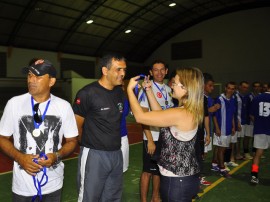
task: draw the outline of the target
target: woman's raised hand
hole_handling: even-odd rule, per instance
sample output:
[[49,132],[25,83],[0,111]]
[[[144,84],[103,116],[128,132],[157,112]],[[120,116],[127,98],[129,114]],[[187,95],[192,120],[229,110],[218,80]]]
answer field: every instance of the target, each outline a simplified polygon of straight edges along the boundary
[[142,81],[142,86],[145,91],[146,89],[146,91],[150,89],[152,85],[151,81],[149,80],[150,76],[148,75],[149,76],[145,76],[143,83]]
[[140,78],[140,76],[136,76],[136,77],[131,78],[127,87],[127,90],[133,90],[138,84],[139,86],[138,81]]

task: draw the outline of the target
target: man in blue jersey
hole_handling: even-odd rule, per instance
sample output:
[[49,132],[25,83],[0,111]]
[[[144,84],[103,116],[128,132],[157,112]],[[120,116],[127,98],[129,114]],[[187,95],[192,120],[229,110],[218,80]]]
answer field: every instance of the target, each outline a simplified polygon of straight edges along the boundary
[[212,184],[206,180],[205,179],[202,160],[206,157],[208,150],[209,152],[212,148],[212,143],[211,139],[212,135],[210,134],[211,132],[210,128],[211,130],[212,118],[212,112],[216,111],[220,106],[218,104],[214,106],[214,103],[210,96],[208,95],[213,91],[214,87],[214,81],[212,75],[208,74],[209,73],[205,73],[203,74],[204,78],[204,113],[205,117],[204,118],[203,127],[199,127],[198,129],[197,136],[198,141],[195,143],[199,142],[199,151],[198,153],[201,172],[200,181],[201,185],[205,185],[207,186]]
[[[212,75],[208,73],[203,73],[204,79],[204,97],[206,98],[207,102],[208,111],[209,117],[209,123],[210,143],[205,145],[204,151],[205,153],[205,158],[207,153],[207,152],[212,150],[212,145],[213,129],[212,131],[213,126],[212,125],[214,112],[215,112],[220,108],[220,104],[215,103],[214,100],[215,99],[212,99],[210,95],[214,89],[214,80]],[[208,139],[207,136],[206,138]]]
[[[204,78],[204,95],[207,99],[207,104],[209,116],[209,127],[210,135],[211,139],[213,136],[213,132],[212,128],[214,112],[215,112],[220,108],[220,104],[216,103],[215,103],[214,99],[211,98],[210,95],[214,89],[214,80],[211,74],[207,73],[205,73],[203,74]],[[215,171],[219,171],[219,169],[217,159],[217,149],[215,145],[213,148],[213,154],[212,165],[211,170]],[[210,144],[205,146],[205,154],[212,149],[212,141],[210,138]]]
[[[250,155],[249,147],[250,139],[254,138],[253,137],[253,121],[249,119],[246,127],[246,131],[243,142],[244,156],[246,160],[250,160],[254,158]],[[249,101],[248,110],[250,113],[250,107],[253,100],[256,96],[260,94],[261,90],[261,83],[257,81],[256,81],[252,83],[252,92],[248,95]]]
[[249,102],[248,95],[247,95],[249,87],[249,83],[246,81],[241,81],[239,85],[238,90],[235,95],[237,100],[237,111],[238,125],[236,134],[237,136],[236,155],[236,160],[240,160],[244,158],[243,157],[241,154],[241,143],[246,133],[247,127],[248,122],[249,124],[249,114],[248,110]]
[[262,86],[261,93],[267,92],[268,86],[268,84],[267,83],[263,83]]
[[234,114],[236,110],[236,103],[234,98],[233,97],[236,85],[234,82],[228,82],[226,85],[225,89],[225,93],[220,95],[216,102],[217,103],[221,105],[221,108],[217,110],[214,117],[215,131],[214,137],[213,144],[217,146],[217,157],[216,161],[218,162],[219,167],[220,175],[227,178],[231,178],[230,174],[228,172],[225,167],[224,162],[224,158],[225,150],[229,147],[231,142],[231,138],[235,133],[235,129]]
[[256,148],[256,152],[253,161],[251,173],[251,183],[254,184],[258,184],[259,182],[258,176],[260,159],[263,154],[264,150],[269,148],[270,144],[270,124],[269,126],[270,120],[270,82],[268,85],[267,92],[261,94],[254,98],[251,107],[250,113],[251,119],[254,123],[254,148]]

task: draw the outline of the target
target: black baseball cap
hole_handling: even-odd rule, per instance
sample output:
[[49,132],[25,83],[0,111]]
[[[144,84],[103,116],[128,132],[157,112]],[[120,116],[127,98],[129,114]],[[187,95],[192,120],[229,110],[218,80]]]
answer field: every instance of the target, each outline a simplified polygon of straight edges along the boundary
[[52,77],[56,78],[56,75],[57,73],[55,68],[51,62],[47,60],[43,59],[38,59],[31,65],[27,67],[24,67],[22,70],[23,73],[26,74],[30,71],[32,73],[37,76],[42,76],[46,74],[48,74]]

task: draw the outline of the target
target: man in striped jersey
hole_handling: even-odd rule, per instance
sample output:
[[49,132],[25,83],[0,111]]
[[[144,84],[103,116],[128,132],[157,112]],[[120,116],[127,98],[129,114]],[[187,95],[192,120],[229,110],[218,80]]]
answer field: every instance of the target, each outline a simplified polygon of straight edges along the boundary
[[[253,137],[253,122],[252,120],[248,120],[246,132],[243,143],[245,159],[253,159],[249,152],[250,139],[254,138]],[[257,81],[256,81],[252,83],[252,91],[249,95],[249,100],[248,111],[250,111],[250,107],[253,100],[256,96],[260,94],[261,88],[261,83]]]
[[237,91],[235,95],[236,97],[238,106],[237,107],[238,129],[236,133],[237,137],[236,157],[236,161],[237,160],[243,159],[243,156],[241,154],[241,143],[246,133],[248,121],[249,119],[248,105],[249,105],[248,95],[247,95],[249,87],[249,83],[246,81],[241,81],[239,85],[238,91]]
[[235,89],[236,86],[234,82],[228,82],[226,85],[225,89],[225,93],[220,95],[216,102],[217,103],[221,105],[220,109],[217,110],[214,117],[215,131],[213,142],[214,143],[212,144],[217,146],[217,161],[219,165],[220,173],[220,175],[227,178],[231,178],[230,174],[228,172],[225,168],[224,161],[224,156],[226,148],[230,147],[231,140],[231,136],[234,136],[235,132],[234,114],[236,110],[236,104],[235,100],[233,96]]

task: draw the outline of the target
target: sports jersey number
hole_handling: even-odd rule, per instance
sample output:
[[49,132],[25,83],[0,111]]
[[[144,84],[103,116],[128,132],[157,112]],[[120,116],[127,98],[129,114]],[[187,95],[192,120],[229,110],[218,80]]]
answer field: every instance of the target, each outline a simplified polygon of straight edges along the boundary
[[270,103],[264,102],[260,102],[259,105],[259,116],[263,116],[266,117],[270,115]]

